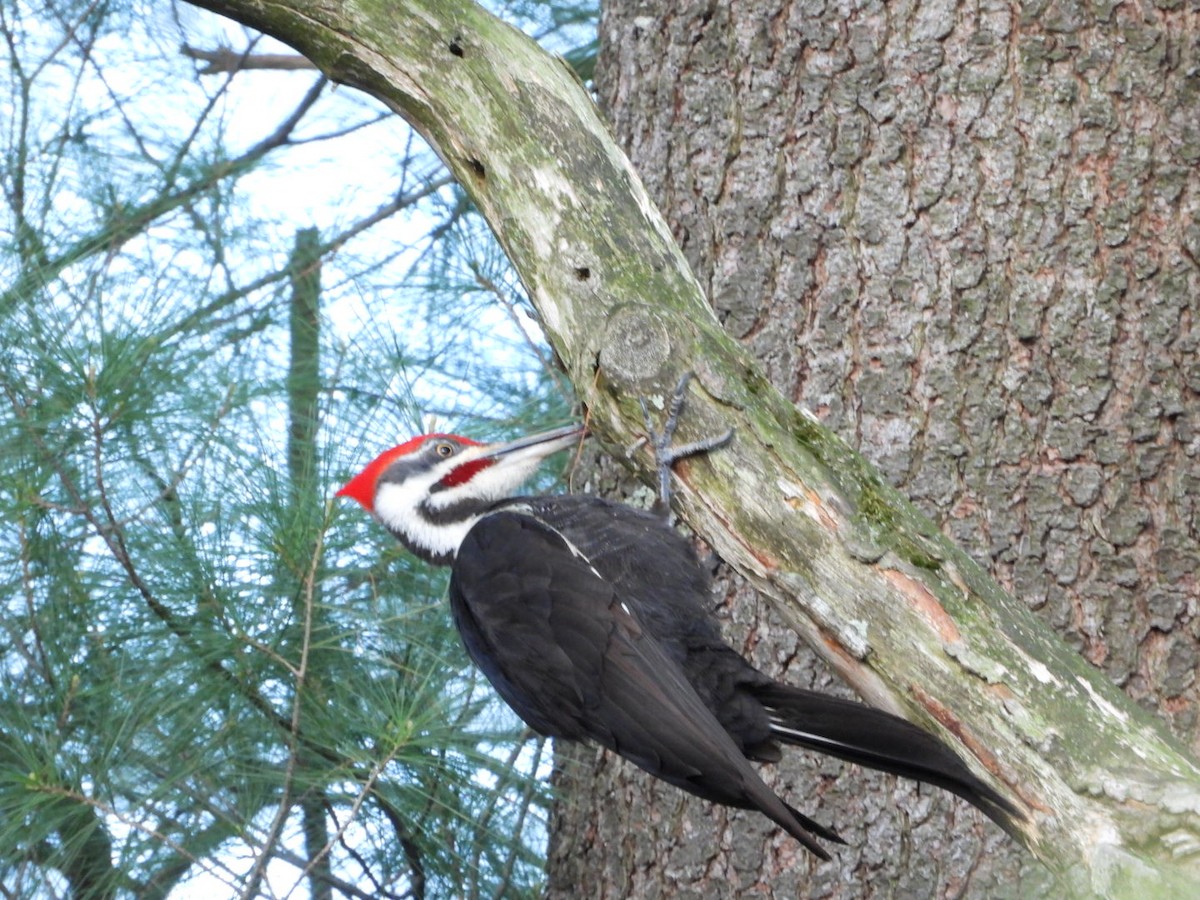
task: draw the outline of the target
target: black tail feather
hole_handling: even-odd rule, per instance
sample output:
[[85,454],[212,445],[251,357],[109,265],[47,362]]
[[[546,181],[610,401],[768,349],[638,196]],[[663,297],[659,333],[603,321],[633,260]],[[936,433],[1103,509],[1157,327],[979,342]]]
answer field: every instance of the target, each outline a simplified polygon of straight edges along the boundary
[[1016,806],[974,774],[954,753],[932,734],[897,716],[858,703],[776,683],[757,689],[755,693],[772,717],[772,734],[777,740],[814,750],[871,768],[936,785],[957,794],[979,809],[1011,835],[1016,833],[1016,821],[1022,817]]
[[785,805],[795,818],[809,831],[823,839],[843,845],[847,845],[847,841],[831,828],[820,824],[785,802]]
[[[781,820],[776,820],[777,824],[781,825],[789,834],[797,840],[812,853],[820,859],[827,862],[832,860],[831,854],[810,834],[806,828],[799,828],[795,825]],[[797,821],[802,825],[816,824],[803,815],[797,815]],[[794,813],[795,810],[789,807]]]

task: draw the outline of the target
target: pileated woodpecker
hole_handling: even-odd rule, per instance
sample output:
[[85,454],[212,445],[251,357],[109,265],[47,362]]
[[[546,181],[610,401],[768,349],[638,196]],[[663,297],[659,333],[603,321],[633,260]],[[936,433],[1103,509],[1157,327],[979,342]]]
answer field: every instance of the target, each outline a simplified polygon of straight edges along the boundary
[[[823,860],[831,858],[815,838],[844,843],[834,830],[817,823],[778,797],[761,779],[750,762],[778,762],[781,742],[809,748],[874,768],[939,785],[965,798],[1011,833],[1015,806],[976,776],[933,735],[896,716],[856,703],[781,684],[760,672],[723,641],[709,606],[709,581],[689,542],[671,528],[666,518],[593,496],[514,496],[544,458],[581,440],[585,429],[572,426],[503,443],[483,444],[452,434],[425,434],[384,452],[337,492],[357,501],[419,558],[452,568],[449,595],[452,615],[470,656],[509,705],[537,732],[560,739],[591,739],[680,788],[719,804],[760,810]],[[676,453],[664,453],[687,380],[680,385],[673,414],[658,445],[662,483]],[[681,448],[685,454],[708,446]]]

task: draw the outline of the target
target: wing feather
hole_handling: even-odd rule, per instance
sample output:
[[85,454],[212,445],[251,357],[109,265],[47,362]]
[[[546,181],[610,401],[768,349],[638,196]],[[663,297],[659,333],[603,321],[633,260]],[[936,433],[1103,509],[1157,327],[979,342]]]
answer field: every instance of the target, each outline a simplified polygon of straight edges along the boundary
[[595,740],[657,776],[702,797],[725,804],[760,809],[817,854],[829,858],[795,814],[763,782],[732,739],[692,687],[678,661],[642,626],[610,582],[600,576],[584,554],[556,530],[528,514],[504,509],[487,515],[471,529],[459,550],[451,575],[451,607],[469,653],[513,709],[534,729],[546,735]]

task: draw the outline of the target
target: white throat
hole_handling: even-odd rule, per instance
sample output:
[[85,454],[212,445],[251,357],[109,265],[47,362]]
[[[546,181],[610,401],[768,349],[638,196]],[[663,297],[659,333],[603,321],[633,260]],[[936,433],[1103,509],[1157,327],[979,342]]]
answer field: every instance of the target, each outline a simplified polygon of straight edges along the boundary
[[428,503],[431,486],[439,476],[435,473],[427,479],[411,479],[402,483],[385,482],[380,485],[375,498],[374,511],[379,521],[418,554],[448,560],[455,556],[463,540],[482,514],[466,514],[460,518],[430,519],[430,512],[436,513],[437,508]]

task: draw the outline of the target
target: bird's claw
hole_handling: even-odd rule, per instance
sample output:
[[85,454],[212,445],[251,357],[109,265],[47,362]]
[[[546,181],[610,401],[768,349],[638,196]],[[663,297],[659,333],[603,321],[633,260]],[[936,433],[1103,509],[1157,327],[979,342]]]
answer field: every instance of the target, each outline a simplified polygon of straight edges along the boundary
[[679,380],[668,408],[667,416],[661,432],[655,430],[648,406],[644,398],[639,398],[644,418],[648,439],[654,450],[658,480],[658,497],[655,505],[663,516],[670,517],[670,475],[674,463],[680,459],[715,449],[725,445],[732,439],[734,432],[732,428],[723,434],[677,446],[672,446],[672,441],[685,400],[687,388],[694,374],[688,370]]

